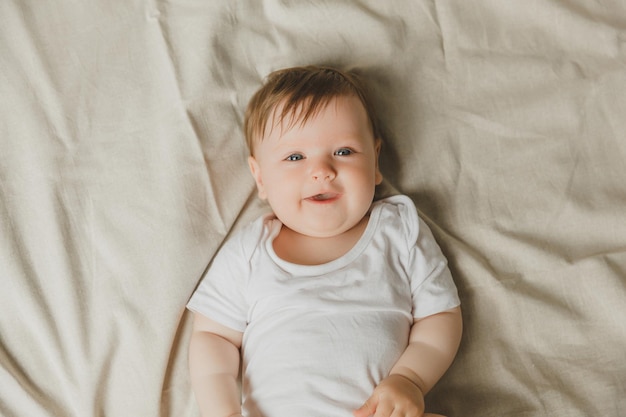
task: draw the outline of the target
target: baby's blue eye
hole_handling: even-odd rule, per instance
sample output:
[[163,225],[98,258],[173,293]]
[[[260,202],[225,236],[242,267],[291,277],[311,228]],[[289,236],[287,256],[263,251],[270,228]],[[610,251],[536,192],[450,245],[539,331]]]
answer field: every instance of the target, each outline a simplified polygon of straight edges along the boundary
[[298,161],[303,159],[303,155],[299,154],[291,154],[284,160],[289,161]]
[[353,152],[351,149],[347,148],[341,148],[335,152],[335,155],[340,156],[347,156],[352,154]]

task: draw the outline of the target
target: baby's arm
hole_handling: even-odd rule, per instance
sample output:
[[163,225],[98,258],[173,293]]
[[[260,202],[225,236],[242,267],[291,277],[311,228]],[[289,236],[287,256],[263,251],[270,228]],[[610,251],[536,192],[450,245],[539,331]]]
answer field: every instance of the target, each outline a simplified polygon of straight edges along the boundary
[[354,417],[366,417],[372,415],[376,417],[388,417],[395,411],[397,415],[416,416],[422,416],[424,411],[424,395],[435,385],[451,364],[459,347],[462,330],[462,322],[460,306],[450,310],[414,321],[410,334],[408,346],[392,369],[389,376],[382,381],[375,389],[373,393],[363,406],[354,412]]
[[189,351],[189,366],[192,388],[203,417],[219,417],[238,416],[241,412],[241,404],[239,390],[237,381],[240,363],[240,350],[242,339],[242,333],[226,327],[209,319],[195,312]]

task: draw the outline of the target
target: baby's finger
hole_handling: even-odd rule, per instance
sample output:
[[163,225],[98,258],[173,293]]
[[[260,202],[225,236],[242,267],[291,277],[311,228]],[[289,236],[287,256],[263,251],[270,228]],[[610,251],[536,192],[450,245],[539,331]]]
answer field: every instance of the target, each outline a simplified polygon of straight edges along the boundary
[[379,402],[377,406],[376,411],[374,415],[374,417],[391,417],[394,410],[394,406],[392,402]]
[[368,417],[373,416],[376,409],[377,400],[373,397],[369,397],[365,402],[359,409],[353,411],[354,417]]

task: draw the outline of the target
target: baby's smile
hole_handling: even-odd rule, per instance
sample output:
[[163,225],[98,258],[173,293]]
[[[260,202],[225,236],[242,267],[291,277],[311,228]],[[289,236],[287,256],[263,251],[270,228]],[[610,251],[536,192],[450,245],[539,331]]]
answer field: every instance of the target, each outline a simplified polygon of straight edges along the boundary
[[322,194],[317,194],[307,198],[307,200],[311,200],[317,202],[328,202],[333,201],[339,198],[340,195],[336,193],[320,193]]

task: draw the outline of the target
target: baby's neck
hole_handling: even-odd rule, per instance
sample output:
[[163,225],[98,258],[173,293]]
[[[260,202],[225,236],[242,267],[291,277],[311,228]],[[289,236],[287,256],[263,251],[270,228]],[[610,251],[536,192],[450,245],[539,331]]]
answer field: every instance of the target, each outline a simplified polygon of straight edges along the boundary
[[361,237],[367,226],[369,220],[369,216],[365,216],[357,225],[345,232],[336,236],[324,238],[313,237],[301,234],[283,225],[280,232],[273,242],[273,247],[277,256],[285,261],[296,264],[305,265],[318,265],[330,262],[341,257],[350,251],[354,247]]

